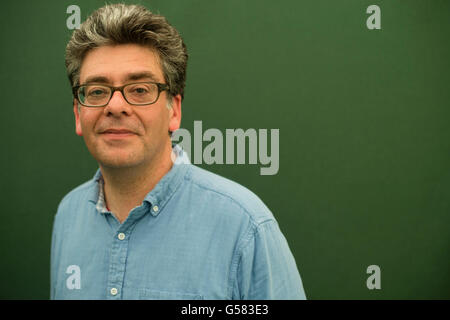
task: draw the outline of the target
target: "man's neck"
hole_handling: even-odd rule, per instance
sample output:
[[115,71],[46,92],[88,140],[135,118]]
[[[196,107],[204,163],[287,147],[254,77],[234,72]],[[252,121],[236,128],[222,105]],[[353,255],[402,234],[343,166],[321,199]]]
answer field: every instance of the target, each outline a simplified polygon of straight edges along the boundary
[[169,152],[164,151],[162,157],[155,159],[148,165],[140,167],[124,168],[111,168],[100,166],[104,182],[104,188],[105,202],[110,211],[112,211],[121,224],[128,216],[132,209],[142,204],[145,197],[156,185],[162,178],[171,169],[173,164],[170,156],[171,146]]

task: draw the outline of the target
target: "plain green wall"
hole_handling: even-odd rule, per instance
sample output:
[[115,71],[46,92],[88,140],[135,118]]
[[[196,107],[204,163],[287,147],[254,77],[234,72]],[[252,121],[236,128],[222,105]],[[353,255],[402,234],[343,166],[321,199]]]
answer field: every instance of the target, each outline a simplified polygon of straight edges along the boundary
[[[274,1],[252,0],[163,0],[138,2],[167,17],[183,36],[190,54],[182,127],[193,130],[193,120],[202,120],[204,129],[217,128],[224,132],[228,128],[280,129],[280,170],[276,176],[260,176],[259,165],[201,165],[207,169],[239,182],[255,192],[274,213],[297,261],[309,299],[391,299],[450,298],[450,102],[450,18],[450,1],[335,0]],[[49,259],[52,222],[58,203],[67,192],[93,176],[97,167],[80,137],[75,136],[71,92],[64,68],[64,48],[72,32],[66,28],[67,6],[78,4],[83,20],[105,1],[64,1],[12,1],[3,4],[0,11],[1,35],[1,146],[0,299],[47,299],[49,295]],[[371,3],[381,7],[381,30],[368,30],[366,9]],[[381,267],[381,290],[368,290],[366,268],[374,264]]]

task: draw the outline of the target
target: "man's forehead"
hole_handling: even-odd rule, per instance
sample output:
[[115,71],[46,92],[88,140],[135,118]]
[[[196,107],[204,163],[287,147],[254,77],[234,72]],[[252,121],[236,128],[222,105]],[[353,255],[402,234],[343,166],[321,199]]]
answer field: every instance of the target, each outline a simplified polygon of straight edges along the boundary
[[88,83],[113,83],[116,79],[124,82],[127,81],[134,81],[143,80],[157,82],[161,82],[158,76],[157,76],[152,72],[147,70],[145,71],[141,71],[131,72],[118,76],[114,74],[93,74],[88,76],[83,80],[83,84]]
[[146,80],[150,81],[161,82],[164,80],[159,57],[156,51],[150,48],[139,45],[131,44],[124,45],[104,46],[93,49],[87,53],[82,63],[80,73],[80,83],[85,83],[89,82],[112,83],[120,81]]

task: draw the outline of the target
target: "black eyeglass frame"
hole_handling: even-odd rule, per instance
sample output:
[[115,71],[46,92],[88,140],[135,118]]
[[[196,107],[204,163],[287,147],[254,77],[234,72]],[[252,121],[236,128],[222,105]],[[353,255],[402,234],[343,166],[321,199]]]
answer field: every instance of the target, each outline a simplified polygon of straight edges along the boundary
[[[105,84],[98,84],[94,83],[75,86],[72,89],[74,96],[80,104],[86,107],[92,108],[99,107],[105,107],[110,101],[113,95],[116,91],[120,91],[124,99],[128,104],[138,106],[144,106],[153,104],[157,102],[162,91],[169,91],[169,86],[166,84],[149,81],[142,82],[138,82],[128,83],[124,85],[117,87],[112,86]],[[149,103],[139,104],[129,102],[124,93],[123,89],[127,86],[137,84],[144,84],[142,83],[151,84],[155,84],[158,89],[158,93],[156,98],[154,102]],[[82,102],[79,97],[79,88],[88,86],[91,85],[96,85],[111,88],[111,94],[106,104],[93,106],[91,105],[87,105]]]

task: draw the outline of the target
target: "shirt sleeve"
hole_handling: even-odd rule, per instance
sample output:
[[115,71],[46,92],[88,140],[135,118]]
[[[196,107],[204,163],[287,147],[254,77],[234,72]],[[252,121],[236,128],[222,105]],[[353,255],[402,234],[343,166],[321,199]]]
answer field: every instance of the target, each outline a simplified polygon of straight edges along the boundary
[[235,299],[250,300],[304,300],[306,297],[300,275],[294,258],[289,248],[288,244],[277,223],[275,220],[269,220],[260,224],[253,230],[252,234],[244,244],[243,244],[239,261],[233,295]]

